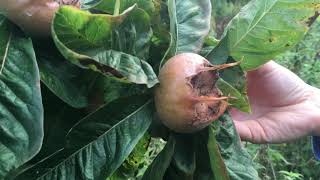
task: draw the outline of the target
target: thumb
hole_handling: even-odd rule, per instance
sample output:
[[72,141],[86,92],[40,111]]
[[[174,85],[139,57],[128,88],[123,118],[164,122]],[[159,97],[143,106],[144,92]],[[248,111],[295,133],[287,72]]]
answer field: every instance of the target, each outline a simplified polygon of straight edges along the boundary
[[254,120],[250,120],[240,121],[234,120],[234,123],[240,137],[242,141],[249,141],[249,142],[261,144],[262,143],[268,143],[267,137],[265,131],[258,121]]

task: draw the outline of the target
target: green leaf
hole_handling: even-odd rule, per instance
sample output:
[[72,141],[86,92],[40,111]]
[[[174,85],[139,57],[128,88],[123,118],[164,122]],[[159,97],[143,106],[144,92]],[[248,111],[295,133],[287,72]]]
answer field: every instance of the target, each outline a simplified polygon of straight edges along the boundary
[[318,17],[320,8],[320,0],[270,0],[266,1],[258,0],[253,0],[242,8],[239,14],[233,18],[226,29],[225,35],[220,46],[216,46],[220,50],[214,50],[209,56],[211,61],[215,59],[223,51],[225,51],[223,58],[230,56],[237,60],[245,59],[241,65],[245,70],[252,70],[272,59],[277,55],[296,45],[304,36],[313,22]]
[[221,90],[224,96],[226,96],[230,97],[228,100],[228,102],[231,106],[236,108],[244,112],[251,113],[251,109],[248,97],[246,95],[242,95],[239,91],[221,78],[220,77],[216,83],[216,86]]
[[19,175],[18,179],[26,180],[31,179],[93,179],[104,180],[114,172],[122,163],[126,159],[140,139],[148,129],[152,121],[153,105],[149,97],[140,96],[118,100],[103,107],[83,119],[76,125],[72,128],[67,136],[67,141],[64,149],[52,156],[36,164],[30,169]]
[[[81,8],[86,9],[96,9],[109,14],[113,14],[114,12],[116,1],[117,0],[84,0],[81,4]],[[120,3],[120,7],[119,9],[120,13],[121,13],[127,9],[135,4],[137,4],[139,8],[144,9],[150,16],[153,15],[153,14],[155,10],[154,4],[152,0],[121,0]]]
[[207,144],[209,155],[211,168],[213,172],[215,180],[228,180],[230,179],[228,175],[226,167],[224,163],[224,161],[221,155],[219,147],[215,135],[216,137],[216,131],[213,127],[212,125],[208,127],[208,131],[209,135],[208,140],[208,144]]
[[144,11],[133,6],[120,15],[116,16],[97,14],[91,14],[72,7],[65,6],[59,9],[54,18],[52,30],[54,40],[58,48],[64,57],[80,67],[93,70],[108,76],[110,75],[124,82],[129,82],[139,84],[146,84],[149,88],[159,82],[151,66],[141,58],[147,59],[152,33],[150,26],[150,18]]
[[67,134],[72,127],[80,120],[85,116],[82,109],[75,109],[65,103],[60,99],[50,90],[44,86],[42,86],[41,91],[43,101],[44,115],[44,138],[42,146],[40,151],[31,161],[31,163],[35,163],[45,158],[59,150],[63,148],[65,144]]
[[192,179],[193,176],[196,168],[196,157],[195,138],[193,138],[193,134],[172,134],[175,139],[176,143],[173,157],[170,166],[167,170],[166,174],[165,175],[165,179]]
[[193,175],[194,172],[196,167],[195,162],[196,161],[195,157],[194,140],[191,136],[192,135],[175,135],[176,141],[176,145],[175,152],[173,158],[173,162],[179,169],[180,170],[186,174],[191,175]]
[[150,166],[149,166],[144,175],[142,179],[143,180],[151,180],[149,179],[156,180],[162,180],[168,167],[169,167],[172,157],[173,156],[176,143],[175,138],[172,136],[170,136],[168,141],[166,145],[162,151],[160,153],[154,160]]
[[206,128],[205,130],[201,131],[195,135],[195,139],[196,163],[196,169],[194,174],[193,179],[200,180],[215,180],[214,172],[213,171],[211,167],[208,145],[208,132]]
[[218,125],[217,125],[220,129],[216,136],[220,149],[220,151],[226,165],[230,179],[235,180],[256,180],[260,179],[256,170],[254,167],[254,164],[250,156],[244,148],[242,147],[240,139],[237,133],[232,120],[228,113],[219,118]]
[[40,78],[32,43],[30,39],[26,37],[11,24],[2,16],[0,16],[0,95],[0,161],[0,179],[5,179],[5,177],[8,173],[29,160],[39,151],[42,144],[43,136],[43,111],[40,88]]
[[102,78],[97,81],[101,81],[101,87],[103,90],[103,95],[104,103],[109,103],[119,98],[130,97],[130,96],[139,95],[146,93],[148,89],[145,86],[133,84],[129,84],[123,83],[118,81],[113,78],[107,77],[100,77]]
[[149,143],[150,143],[150,135],[147,133],[145,133],[145,134],[140,140],[131,153],[122,166],[127,170],[135,171],[138,170],[140,164],[141,165],[144,161],[145,155],[147,151]]
[[205,38],[208,34],[210,29],[211,13],[211,4],[210,0],[191,0],[187,1],[183,0],[168,0],[168,8],[170,19],[170,31],[173,37],[175,44],[171,50],[171,57],[179,53],[186,52],[191,52],[198,53],[201,49],[204,42]]
[[123,179],[127,179],[130,177],[136,177],[136,173],[137,175],[140,167],[141,170],[141,166],[143,166],[145,162],[148,158],[147,152],[151,139],[151,137],[147,131],[141,139],[140,139],[138,143],[130,154],[121,166],[121,167],[117,169],[117,171],[110,177],[106,180]]
[[83,108],[88,105],[88,101],[89,91],[88,87],[92,84],[91,80],[85,78],[93,75],[89,71],[78,67],[72,64],[61,56],[54,47],[47,46],[43,47],[45,43],[41,42],[35,46],[37,58],[40,70],[41,81],[58,97],[65,102],[71,106],[75,108]]

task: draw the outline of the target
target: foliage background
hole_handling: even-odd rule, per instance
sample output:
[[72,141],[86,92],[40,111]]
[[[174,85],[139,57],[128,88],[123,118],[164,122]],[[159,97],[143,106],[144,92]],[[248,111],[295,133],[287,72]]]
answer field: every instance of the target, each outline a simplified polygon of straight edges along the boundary
[[[245,143],[244,145],[251,155],[262,180],[318,180],[320,177],[320,162],[315,159],[313,155],[310,137],[307,137],[294,142],[281,144],[263,145],[258,145],[249,143]],[[302,41],[289,51],[282,54],[275,59],[276,62],[288,68],[309,84],[320,89],[320,20],[318,19]],[[212,13],[214,17],[212,20],[212,25],[216,30],[214,34],[217,39],[220,38],[225,27],[235,14],[237,14],[242,6],[246,4],[250,0],[211,0],[214,5]],[[164,143],[154,138],[148,150],[152,154],[160,152],[164,145]],[[144,167],[150,163],[155,156],[150,155],[145,159],[142,167],[139,172],[143,171]],[[138,177],[142,173],[137,173]]]
[[[269,146],[265,145],[260,146],[258,145],[248,144],[247,146],[253,156],[258,168],[262,179],[281,179],[288,180],[305,179],[311,180],[319,179],[320,175],[320,162],[313,157],[311,145],[309,137],[291,143],[274,145]],[[295,73],[307,83],[315,87],[320,88],[320,23],[319,19],[313,26],[303,41],[299,43],[296,47],[276,58],[276,61],[280,64],[286,67]]]
[[[320,162],[315,159],[313,155],[310,137],[307,137],[294,142],[281,144],[263,145],[258,145],[249,143],[245,143],[244,145],[251,155],[262,180],[318,180],[320,177]],[[318,19],[302,41],[289,51],[282,54],[275,59],[276,62],[288,68],[309,84],[320,89],[320,20]],[[242,6],[246,4],[250,0],[211,0],[214,5],[213,8],[212,14],[215,18],[212,21],[212,25],[216,31],[212,32],[218,40],[221,36],[225,27],[235,14],[237,14]],[[153,139],[148,151],[151,154],[157,154],[163,148],[164,144],[161,140]],[[142,166],[135,177],[139,177],[147,166],[155,156],[151,155],[147,155]],[[132,177],[131,179],[136,179]]]
[[[257,145],[248,143],[244,144],[252,156],[257,168],[259,171],[259,176],[264,180],[276,179],[283,180],[296,180],[300,179],[307,180],[315,180],[320,178],[320,162],[315,159],[313,155],[310,137],[308,137],[291,143],[272,145]],[[320,21],[318,19],[305,37],[296,47],[277,57],[275,61],[291,70],[306,82],[315,87],[320,88]],[[213,11],[215,18],[213,23],[216,30],[216,37],[219,38],[222,33],[224,28],[232,17],[239,11],[242,6],[248,2],[248,0],[212,0],[212,4],[216,4]]]

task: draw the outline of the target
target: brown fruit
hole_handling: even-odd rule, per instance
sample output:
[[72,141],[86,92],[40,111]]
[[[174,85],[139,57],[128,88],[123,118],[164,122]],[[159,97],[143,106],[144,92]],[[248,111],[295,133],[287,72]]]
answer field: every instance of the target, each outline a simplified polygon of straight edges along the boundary
[[79,7],[79,0],[0,0],[0,12],[2,13],[15,23],[22,29],[26,32],[34,36],[40,37],[49,36],[51,32],[51,24],[54,14],[58,9],[60,5],[71,5]]
[[175,132],[186,133],[194,132],[202,129],[207,126],[213,121],[217,119],[224,113],[228,105],[227,101],[228,97],[224,97],[221,91],[217,88],[215,84],[219,77],[218,70],[237,65],[239,63],[235,63],[220,65],[213,65],[203,57],[199,55],[191,53],[184,53],[175,56],[168,60],[161,70],[159,76],[160,84],[155,91],[155,102],[158,115],[163,124]]

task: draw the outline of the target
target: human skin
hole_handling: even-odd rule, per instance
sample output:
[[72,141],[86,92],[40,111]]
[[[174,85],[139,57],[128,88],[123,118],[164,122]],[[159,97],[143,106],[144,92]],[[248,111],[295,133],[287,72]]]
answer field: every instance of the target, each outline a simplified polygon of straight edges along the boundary
[[248,94],[252,110],[251,114],[242,113],[235,109],[231,109],[230,112],[235,124],[237,130],[242,140],[254,143],[279,143],[292,141],[308,135],[320,135],[320,90],[308,85],[292,72],[276,63],[271,61],[258,69],[247,73],[248,83]]

